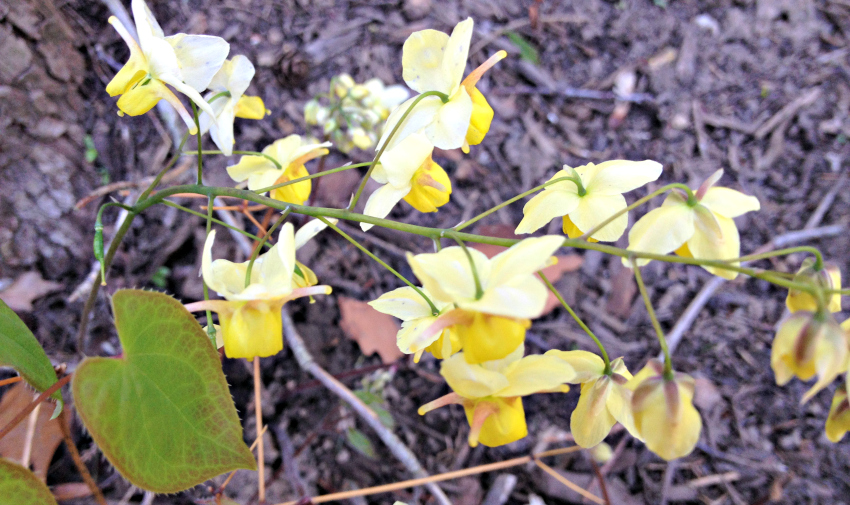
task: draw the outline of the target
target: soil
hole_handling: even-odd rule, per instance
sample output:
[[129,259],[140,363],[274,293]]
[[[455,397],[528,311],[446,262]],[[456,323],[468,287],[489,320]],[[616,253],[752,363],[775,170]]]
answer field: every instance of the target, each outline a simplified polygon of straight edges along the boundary
[[[249,93],[261,96],[272,113],[265,121],[237,121],[238,148],[259,150],[287,134],[312,132],[303,119],[303,103],[326,89],[332,76],[347,71],[359,82],[377,76],[389,83],[401,82],[401,45],[411,32],[427,28],[447,31],[469,15],[476,20],[469,69],[502,48],[510,54],[479,84],[497,114],[488,136],[469,156],[439,151],[435,157],[453,179],[452,201],[434,214],[419,214],[403,203],[390,216],[407,223],[449,227],[542,182],[560,168],[613,159],[654,159],[664,164],[664,174],[649,190],[674,181],[696,186],[718,168],[726,170],[722,183],[758,197],[763,209],[738,219],[743,254],[804,226],[848,225],[850,194],[844,185],[850,134],[850,3],[846,0],[586,0],[582,1],[288,0],[165,1],[148,2],[165,31],[221,35],[231,43],[231,54],[246,54],[258,69]],[[127,48],[106,21],[111,13],[103,3],[84,0],[0,0],[0,215],[0,291],[29,271],[60,285],[20,313],[53,358],[73,368],[83,355],[116,355],[119,346],[104,293],[99,298],[84,339],[78,341],[79,316],[94,262],[90,247],[97,205],[109,200],[104,194],[78,209],[75,204],[102,186],[122,181],[137,183],[159,171],[173,147],[172,122],[155,114],[120,118],[104,87],[128,56]],[[723,285],[701,311],[674,352],[674,367],[698,378],[698,403],[705,426],[699,446],[691,455],[670,466],[621,431],[609,437],[616,461],[603,467],[610,503],[850,504],[850,445],[829,443],[822,430],[834,386],[802,406],[803,382],[776,387],[769,362],[775,325],[783,313],[785,292],[762,281],[741,278]],[[506,447],[469,449],[462,409],[446,407],[420,418],[416,407],[448,392],[432,359],[415,366],[406,357],[385,368],[377,355],[365,357],[340,329],[336,296],[290,304],[290,311],[318,363],[355,390],[375,381],[398,434],[432,474],[512,458],[568,437],[570,415],[579,394],[532,396],[525,401],[530,436]],[[387,453],[377,437],[354,414],[301,370],[288,350],[263,362],[267,465],[274,474],[269,503],[408,479],[410,475],[390,456],[374,456],[347,433],[356,428],[379,455]],[[202,297],[198,274],[204,234],[201,220],[167,208],[151,208],[135,222],[110,271],[109,293],[126,286],[158,289],[190,302]],[[616,259],[582,251],[583,267],[562,277],[556,285],[608,347],[635,371],[660,350],[632,277]],[[319,278],[339,295],[369,301],[400,283],[339,237],[324,232],[302,253]],[[701,269],[657,263],[643,269],[662,325],[669,331],[711,275]],[[534,324],[526,344],[528,352],[593,347],[564,311],[557,309]],[[580,498],[532,465],[504,471],[518,477],[508,502],[528,503],[534,493],[548,503],[580,503]],[[74,434],[95,477],[110,500],[142,500],[96,450],[77,420]],[[401,252],[431,250],[429,241],[375,228],[363,243],[409,278],[414,278]],[[250,440],[255,434],[251,374],[243,361],[224,359],[223,366]],[[479,503],[500,475],[494,472],[441,484],[455,503]],[[343,206],[357,181],[353,171],[322,180],[315,204]],[[808,241],[845,272],[850,271],[850,234]],[[586,452],[548,461],[585,488],[595,473]],[[255,473],[238,472],[227,493],[240,503],[255,503]],[[47,475],[51,485],[78,480],[69,456],[60,448]],[[156,497],[153,503],[205,503],[218,480],[177,495]],[[368,503],[417,502],[430,498],[422,489],[368,497]],[[482,221],[482,225],[513,227],[522,217],[519,202]],[[230,186],[223,157],[208,157],[205,167],[209,183]],[[326,167],[370,159],[368,153],[331,153]],[[608,92],[631,82],[640,104],[613,100]],[[799,267],[802,255],[773,260],[769,267],[791,273]],[[839,189],[815,223],[808,221],[835,186]],[[139,191],[132,186],[108,194],[130,202]],[[106,212],[106,237],[112,237],[116,213]],[[576,97],[575,90],[591,90],[603,98]],[[241,260],[238,246],[230,241],[230,259]],[[192,181],[191,169],[171,183]]]

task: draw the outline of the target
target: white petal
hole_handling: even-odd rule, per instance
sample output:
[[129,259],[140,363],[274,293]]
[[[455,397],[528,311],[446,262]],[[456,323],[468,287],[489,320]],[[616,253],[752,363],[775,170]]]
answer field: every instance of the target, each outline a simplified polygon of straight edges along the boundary
[[625,193],[658,179],[662,171],[662,164],[651,160],[638,161],[614,160],[597,164],[593,174],[588,174],[587,179],[582,175],[582,181],[588,193],[604,195]]
[[760,203],[756,197],[746,195],[735,190],[723,187],[710,187],[700,202],[700,203],[715,213],[728,218],[734,218],[751,211],[756,211],[760,209]]
[[469,48],[473,31],[473,19],[469,16],[467,19],[457,24],[453,30],[451,35],[446,45],[442,62],[442,72],[449,80],[449,86],[446,92],[450,93],[456,89],[460,84],[464,73],[467,61]]
[[[433,121],[439,110],[443,105],[442,101],[437,96],[428,96],[419,101],[392,137],[389,142],[387,149],[392,149],[400,142],[410,135],[423,129]],[[384,126],[381,138],[375,148],[379,150],[387,140],[395,127],[407,111],[417,99],[418,95],[401,104],[391,112]]]
[[140,45],[144,51],[150,41],[154,38],[164,38],[164,32],[154,17],[147,5],[143,0],[132,0],[131,5],[131,9],[133,13],[137,34],[139,38]]
[[[219,98],[216,102],[220,101],[224,101],[224,107],[219,111],[213,127],[210,132],[211,137],[224,155],[228,156],[232,155],[234,143],[233,125],[235,118],[235,113],[234,102],[230,99]],[[205,122],[205,118],[209,117],[207,113],[202,113],[200,120],[202,133],[204,130]]]
[[[411,186],[399,189],[387,183],[375,190],[370,196],[366,203],[364,210],[364,215],[381,218],[386,217],[390,212],[394,206],[410,192]],[[369,230],[373,225],[365,223],[360,223],[361,229],[365,231]]]
[[473,295],[457,301],[459,308],[476,311],[488,314],[521,319],[531,319],[539,317],[544,309],[548,294],[548,290],[542,281],[530,275],[525,277],[519,277],[499,286],[485,290],[481,299],[475,301]]
[[[740,242],[738,230],[733,220],[710,212],[697,214],[695,221],[695,231],[693,235],[687,242],[690,251],[694,258],[701,259],[716,260],[737,258],[740,254]],[[703,267],[708,271],[721,277],[731,280],[736,278],[738,273],[730,270],[711,267]]]
[[549,258],[562,246],[564,239],[560,236],[548,235],[550,236],[527,238],[517,243],[508,249],[498,254],[491,259],[491,272],[487,279],[482,279],[485,290],[507,282],[513,279],[532,276],[532,274],[547,266]]
[[[675,204],[673,205],[664,205],[649,212],[635,223],[629,233],[629,243],[628,250],[661,254],[667,254],[674,251],[694,235],[694,210],[685,204]],[[644,265],[650,261],[645,259],[637,259],[637,265]],[[624,265],[631,266],[629,262],[624,259]]]
[[183,80],[187,85],[200,92],[205,90],[213,77],[222,66],[229,52],[229,44],[221,37],[205,35],[190,35],[179,33],[165,38],[165,40],[173,47],[181,67],[181,73]]
[[402,60],[403,68],[403,79],[410,88],[419,93],[430,91],[439,91],[445,93],[451,92],[451,76],[444,73],[443,68],[443,62],[446,49],[450,36],[437,30],[428,29],[415,32],[408,37],[403,46]]
[[409,136],[394,147],[385,151],[382,156],[380,162],[389,183],[396,188],[409,187],[414,174],[431,154],[433,150],[433,146],[423,134],[418,132]]
[[574,191],[547,188],[527,202],[523,209],[524,216],[514,232],[518,234],[531,233],[548,224],[553,218],[563,216],[570,213],[578,206],[580,198],[577,194],[575,185],[568,181],[552,185],[570,184]]
[[567,351],[555,350],[549,350],[544,355],[551,355],[565,361],[571,365],[576,374],[573,383],[582,383],[597,379],[602,376],[605,367],[602,358],[598,355],[588,351],[578,350]]
[[[314,219],[303,225],[295,234],[294,241],[296,251],[322,231],[328,227],[321,219]],[[336,219],[328,219],[328,221],[335,225],[339,221]]]
[[215,114],[211,107],[195,89],[182,82],[172,75],[160,75],[159,79],[168,84],[187,96],[203,111],[214,116]]
[[[415,255],[408,255],[408,261],[414,273],[421,282],[434,297],[445,303],[450,303],[474,300],[475,296],[475,285],[469,260],[463,250],[459,246],[445,247],[440,252]],[[490,262],[484,253],[469,247],[468,251],[473,260],[477,272],[482,282],[487,279],[490,273]]]
[[424,132],[430,142],[436,147],[446,150],[459,148],[463,146],[469,126],[473,107],[472,100],[464,87],[460,87],[451,99],[440,107],[432,122],[425,127]]
[[391,315],[405,321],[409,321],[420,318],[432,316],[431,310],[429,306],[422,296],[410,287],[405,286],[383,294],[377,299],[368,303],[375,309],[380,312]]
[[[580,201],[576,209],[569,213],[570,220],[584,233],[588,232],[616,213],[626,208],[627,204],[624,197],[620,193],[606,194],[593,193],[589,192],[583,197],[579,197]],[[621,237],[628,225],[628,213],[624,213],[602,229],[593,234],[592,238],[601,241],[616,241]]]

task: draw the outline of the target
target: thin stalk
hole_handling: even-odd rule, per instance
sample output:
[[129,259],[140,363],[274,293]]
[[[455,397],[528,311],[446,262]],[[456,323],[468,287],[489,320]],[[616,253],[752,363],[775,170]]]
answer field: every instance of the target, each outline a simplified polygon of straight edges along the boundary
[[434,317],[439,315],[439,311],[427,295],[423,291],[408,280],[402,275],[382,260],[368,250],[358,242],[325,218],[322,216],[316,216],[323,222],[351,243],[365,254],[378,263],[418,293],[428,304]]
[[[261,386],[261,381],[260,358],[255,356],[253,366],[255,405],[256,427],[257,432],[261,433],[263,424],[262,419]],[[258,479],[258,497],[260,505],[265,503],[265,489],[264,466],[264,445],[262,435],[258,436],[257,455]]]
[[460,223],[451,229],[459,231],[503,208],[513,203],[539,191],[551,185],[564,181],[571,181],[579,185],[574,177],[561,177],[547,182],[522,193],[483,212],[464,222]]
[[611,373],[610,360],[606,350],[601,342],[598,338],[580,318],[541,270],[538,274],[551,292],[553,293],[562,305],[573,318],[576,322],[590,337],[596,344],[601,354],[604,364],[604,371],[603,373],[607,375]]
[[728,262],[736,262],[755,261],[780,256],[788,255],[801,252],[806,252],[815,256],[815,262],[812,268],[816,271],[823,269],[823,260],[822,253],[816,248],[809,246],[797,246],[763,253],[744,256],[733,260],[722,260]]
[[476,266],[471,254],[464,242],[458,238],[453,236],[452,238],[456,241],[463,251],[467,258],[470,266],[475,286],[475,299],[480,300],[483,296],[484,293]]
[[[213,323],[212,314],[208,308],[205,312],[208,337],[215,347],[216,339],[216,331],[215,326]],[[206,230],[205,237],[208,238],[211,230],[214,201],[215,197],[211,194],[208,198],[208,205],[206,219]],[[206,280],[202,278],[204,302],[209,300],[209,289]]]
[[664,377],[668,379],[672,377],[672,362],[667,342],[655,312],[641,274],[640,269],[637,265],[636,261],[633,257],[630,258],[641,295],[643,299],[663,353],[664,355]]
[[446,94],[436,91],[430,91],[421,94],[417,97],[403,114],[392,130],[372,161],[353,198],[347,208],[349,211],[353,209],[360,197],[371,174],[391,140],[414,108],[425,98],[431,96],[438,96],[444,103],[448,102],[449,98]]
[[246,271],[245,283],[244,287],[247,288],[250,284],[252,269],[259,252],[262,249],[263,245],[267,243],[268,239],[279,225],[281,225],[291,212],[288,208],[281,215],[273,225],[262,237],[252,252]]
[[[265,193],[276,189],[300,182],[317,178],[351,169],[369,165],[372,162],[365,162],[363,163],[351,164],[319,172],[305,176],[257,190],[255,192],[259,194]],[[324,156],[321,160],[325,160]]]
[[22,380],[22,376],[18,376],[7,379],[1,380],[0,381],[0,387],[19,382]]
[[684,190],[689,196],[689,200],[692,196],[692,190],[686,185],[679,183],[674,183],[662,187],[614,214],[578,238],[580,240],[585,240],[590,237],[622,215],[646,203],[657,196],[676,188]]
[[[273,163],[278,170],[283,170],[283,167],[277,160],[270,156],[261,152],[251,151],[232,151],[232,155],[247,155],[264,157]],[[224,154],[221,150],[199,150],[197,151],[185,151],[180,154],[185,155],[203,155]]]
[[203,167],[203,156],[201,155],[202,149],[202,138],[199,120],[199,113],[196,104],[190,100],[193,112],[193,115],[196,127],[198,129],[197,138],[197,150],[198,154],[197,161],[197,185],[203,185],[202,179]]
[[9,423],[0,430],[0,441],[7,435],[21,422],[29,416],[29,415],[35,408],[38,405],[64,386],[71,380],[73,374],[68,374],[60,379],[48,388],[37,397],[26,407],[19,412]]
[[[261,237],[250,233],[215,218],[211,218],[211,221],[216,224],[241,234],[256,241],[260,241]],[[202,213],[167,200],[164,200],[159,203],[179,210],[205,219],[207,218],[207,214]]]
[[76,446],[71,435],[69,426],[70,422],[67,418],[67,410],[63,409],[58,418],[60,428],[62,432],[65,444],[72,457],[73,461],[85,483],[94,497],[96,502],[100,505],[108,505],[100,489],[97,485],[84,463]]

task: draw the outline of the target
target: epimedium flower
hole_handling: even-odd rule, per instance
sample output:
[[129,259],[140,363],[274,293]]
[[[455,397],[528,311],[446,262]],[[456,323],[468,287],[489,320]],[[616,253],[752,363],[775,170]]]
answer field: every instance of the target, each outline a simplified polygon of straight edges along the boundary
[[795,376],[806,381],[817,375],[818,379],[809,391],[801,398],[804,403],[830,383],[841,373],[847,370],[848,356],[848,322],[839,325],[831,315],[823,309],[817,312],[799,311],[794,313],[781,324],[772,345],[771,364],[778,385],[784,385]]
[[[445,104],[439,96],[428,96],[422,99],[404,120],[387,147],[392,148],[414,132],[422,131],[433,145],[442,149],[463,148],[467,153],[469,145],[479,144],[489,129],[493,114],[493,110],[476,86],[480,79],[486,71],[507,55],[506,51],[499,51],[463,79],[473,28],[473,20],[469,18],[457,24],[450,35],[434,30],[425,30],[413,32],[403,45],[403,79],[410,88],[420,94],[432,91],[440,92],[449,98]],[[417,98],[413,97],[400,105],[390,114],[378,147],[388,141],[388,136]]]
[[[560,181],[550,185],[527,202],[523,209],[524,217],[516,229],[517,234],[532,233],[550,222],[553,218],[563,216],[563,231],[571,238],[576,238],[591,230],[616,213],[626,209],[627,204],[623,194],[658,179],[662,170],[661,164],[651,160],[637,161],[614,160],[598,164],[589,163],[574,169],[565,165],[564,169],[555,174],[549,181],[566,178],[574,179]],[[628,213],[624,213],[589,238],[593,241],[617,241],[628,226]]]
[[[665,254],[675,251],[679,256],[709,260],[726,260],[736,258],[740,255],[740,242],[738,230],[733,219],[751,211],[759,210],[760,204],[756,198],[728,188],[714,186],[723,174],[723,170],[718,170],[702,184],[691,199],[675,190],[668,195],[661,207],[651,210],[634,224],[629,233],[629,251]],[[730,280],[737,277],[737,272],[710,266],[703,266],[708,272]],[[637,266],[645,265],[650,260],[637,258]],[[624,258],[623,263],[631,268],[631,263]]]
[[208,87],[211,92],[206,95],[206,99],[215,114],[211,116],[204,111],[199,118],[202,134],[209,131],[214,142],[225,155],[231,156],[234,144],[233,125],[236,117],[251,119],[262,119],[268,113],[260,97],[244,95],[255,73],[255,68],[248,58],[242,55],[238,55],[225,62],[209,83]]
[[[372,171],[371,178],[384,185],[375,190],[368,199],[363,214],[382,218],[386,216],[399,201],[403,199],[420,212],[436,212],[438,208],[448,202],[452,189],[450,180],[442,167],[432,160],[433,147],[423,133],[414,133],[392,149],[385,151],[379,163]],[[361,227],[365,232],[374,225],[361,222]]]
[[[408,262],[437,310],[436,315],[421,297],[414,297],[411,291],[392,291],[371,302],[376,310],[401,318],[405,323],[398,336],[400,349],[406,353],[414,353],[416,361],[427,350],[442,359],[462,349],[466,360],[472,364],[504,358],[522,344],[531,319],[539,317],[544,308],[548,290],[535,273],[553,262],[552,254],[561,246],[563,239],[553,236],[525,239],[490,259],[475,248],[466,250],[457,246],[447,247],[436,253],[408,255]],[[473,274],[470,258],[475,267]]]
[[695,384],[693,378],[680,372],[671,371],[668,375],[664,373],[662,364],[656,360],[652,360],[626,384],[633,391],[631,408],[636,432],[648,448],[666,460],[673,460],[690,454],[698,442],[702,425],[701,418],[693,403]]
[[575,378],[568,382],[581,384],[581,394],[577,405],[570,418],[570,429],[576,443],[586,449],[599,445],[609,433],[616,422],[620,422],[635,438],[640,438],[635,428],[631,407],[632,391],[626,387],[627,382],[633,378],[620,357],[610,363],[610,372],[606,373],[604,361],[597,354],[582,350],[566,351],[552,350],[544,354],[557,357],[570,364],[576,372]]
[[830,410],[826,421],[825,428],[826,435],[829,440],[834,443],[838,443],[850,428],[850,401],[848,401],[848,385],[846,380],[836,391],[832,400]]
[[109,21],[129,47],[131,57],[105,88],[110,96],[122,95],[116,103],[121,112],[134,116],[144,114],[163,98],[175,108],[189,128],[190,134],[197,132],[193,115],[188,112],[169,86],[186,95],[206,113],[214,115],[213,110],[200,94],[208,85],[225,60],[229,51],[229,44],[223,39],[215,36],[178,34],[166,37],[162,29],[143,0],[133,0],[131,6],[139,39],[138,43],[115,16],[110,17]]
[[296,278],[295,239],[292,223],[285,223],[281,229],[278,242],[254,261],[249,277],[248,272],[249,262],[235,263],[222,259],[212,261],[212,249],[215,238],[215,231],[210,232],[205,243],[202,259],[202,272],[205,283],[225,299],[196,302],[185,306],[190,311],[211,310],[218,313],[222,337],[226,355],[231,358],[248,358],[272,356],[283,349],[281,309],[286,302],[299,297],[331,293],[331,287],[322,285],[301,288]]
[[[251,155],[243,155],[237,164],[226,167],[229,176],[237,182],[248,181],[248,188],[254,191],[310,175],[303,164],[310,160],[325,155],[329,152],[326,148],[332,145],[328,142],[316,144],[303,139],[297,133],[276,141],[262,150],[265,156]],[[271,197],[281,201],[301,205],[309,198],[312,186],[312,180],[305,180],[276,189],[271,191]],[[281,171],[268,157],[275,160],[283,167]]]
[[569,388],[566,383],[574,380],[575,372],[568,363],[552,355],[532,355],[523,357],[525,346],[521,345],[503,359],[476,364],[468,363],[462,352],[442,361],[441,374],[454,392],[420,407],[420,415],[449,404],[459,404],[463,406],[470,428],[468,440],[472,448],[480,444],[491,447],[507,444],[527,436],[527,428],[522,401],[523,396],[545,392],[566,392]]
[[[820,289],[841,289],[841,272],[838,266],[833,264],[825,264],[822,269],[818,271],[814,270],[815,261],[811,258],[806,258],[794,278],[794,282],[802,282],[809,283]],[[819,307],[819,303],[811,294],[805,291],[790,288],[785,302],[789,312],[806,311],[815,312]],[[836,293],[825,297],[826,307],[830,312],[841,312],[841,295]]]

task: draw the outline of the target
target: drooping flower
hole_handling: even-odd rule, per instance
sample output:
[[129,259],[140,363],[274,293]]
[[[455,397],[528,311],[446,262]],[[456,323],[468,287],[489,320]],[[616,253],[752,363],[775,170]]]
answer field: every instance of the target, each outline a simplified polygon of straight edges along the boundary
[[[486,71],[507,55],[506,51],[500,51],[463,79],[473,28],[473,21],[470,17],[456,25],[450,36],[435,30],[424,30],[413,33],[405,42],[403,49],[403,78],[409,87],[420,94],[435,90],[448,96],[446,104],[437,96],[424,97],[407,116],[387,146],[392,148],[413,133],[422,131],[430,143],[441,149],[451,149],[462,148],[468,152],[468,146],[480,143],[489,128],[493,115],[493,109],[475,86]],[[390,114],[381,139],[378,144],[379,148],[386,142],[391,132],[418,97],[413,97],[399,106]]]
[[193,115],[189,113],[177,97],[166,85],[170,86],[187,96],[205,112],[214,116],[213,110],[200,94],[208,85],[225,60],[229,51],[229,44],[223,39],[215,36],[178,34],[166,37],[144,0],[132,0],[131,6],[139,39],[138,43],[116,17],[110,17],[109,21],[129,47],[131,56],[128,61],[109,83],[106,89],[110,96],[122,95],[116,104],[122,112],[134,116],[146,113],[161,99],[168,101],[177,111],[193,135],[196,131]]
[[575,371],[568,363],[552,355],[532,355],[523,357],[525,347],[521,345],[503,359],[476,364],[468,363],[462,351],[442,362],[441,373],[454,392],[420,407],[419,415],[449,404],[459,404],[463,406],[470,426],[469,443],[473,448],[480,443],[486,446],[493,447],[510,443],[526,436],[527,429],[522,401],[523,396],[544,392],[566,392],[569,388],[564,384],[574,380]]
[[[248,181],[248,188],[253,191],[261,189],[310,175],[304,165],[308,161],[327,154],[331,144],[327,142],[316,144],[309,143],[298,135],[294,134],[277,141],[263,149],[264,156],[250,155],[243,155],[238,163],[227,167],[228,175],[237,182]],[[271,197],[280,201],[297,204],[302,204],[309,198],[312,186],[312,180],[305,180],[276,189],[271,191]],[[276,160],[283,169],[278,169],[276,165],[265,156]]]
[[604,362],[598,355],[582,350],[568,351],[551,350],[544,354],[555,356],[569,363],[576,372],[576,376],[570,383],[581,383],[581,393],[578,404],[570,417],[570,429],[576,443],[584,448],[591,448],[602,442],[616,422],[620,422],[633,435],[640,438],[636,431],[631,408],[632,391],[625,386],[632,377],[621,358],[611,361],[611,373],[606,375]]
[[[714,186],[724,171],[719,170],[702,184],[694,194],[695,198],[691,201],[676,191],[671,192],[660,207],[649,212],[636,222],[629,233],[629,251],[667,254],[674,251],[681,256],[709,260],[725,260],[740,257],[740,242],[738,230],[733,219],[748,212],[758,210],[761,206],[755,197],[745,195],[735,190]],[[711,273],[727,279],[737,278],[737,272],[710,266],[703,266]],[[645,265],[650,260],[638,258],[638,266]],[[624,258],[623,263],[631,268],[631,263]]]
[[295,298],[320,294],[329,294],[331,290],[329,286],[298,287],[298,283],[294,277],[296,268],[294,231],[291,223],[285,223],[281,229],[278,242],[265,253],[256,259],[248,277],[248,267],[250,262],[234,263],[224,259],[212,260],[212,248],[215,238],[215,231],[210,232],[205,243],[202,259],[202,272],[205,283],[225,299],[196,302],[185,306],[189,311],[211,310],[218,313],[226,356],[233,358],[247,358],[272,356],[283,349],[281,309],[286,302]]
[[[806,258],[793,280],[796,282],[809,283],[820,289],[841,289],[841,272],[838,266],[833,264],[827,264],[819,271],[814,270],[814,262],[813,258]],[[790,289],[785,302],[789,311],[793,312],[802,311],[808,311],[813,312],[819,309],[818,302],[812,295],[805,291]],[[841,294],[833,294],[824,296],[824,300],[827,304],[827,309],[831,312],[841,312]]]
[[701,418],[693,403],[695,383],[691,376],[678,372],[672,372],[670,376],[665,376],[661,363],[652,359],[644,368],[629,381],[628,385],[634,392],[632,396],[632,410],[635,430],[649,449],[668,461],[682,457],[692,452],[699,439],[702,425]]
[[818,379],[811,389],[803,396],[802,401],[805,402],[830,383],[841,373],[847,370],[848,356],[848,338],[846,328],[840,326],[828,312],[824,311],[815,312],[799,311],[794,313],[782,323],[773,342],[771,354],[771,365],[778,385],[784,385],[795,376],[806,381],[817,375]]
[[[385,151],[379,164],[373,169],[371,177],[377,182],[384,184],[371,194],[364,208],[364,215],[384,218],[402,198],[420,212],[436,212],[437,208],[447,203],[452,190],[451,182],[442,167],[433,161],[432,156],[433,147],[422,133],[414,133],[392,149]],[[371,228],[371,224],[361,223],[361,228],[365,231]]]
[[[530,319],[539,317],[544,308],[547,297],[547,288],[534,274],[552,262],[552,256],[562,243],[561,237],[548,236],[525,239],[490,259],[478,250],[468,249],[469,257],[462,247],[446,247],[437,253],[408,255],[408,260],[414,273],[422,283],[423,290],[435,305],[439,314],[434,314],[423,300],[410,292],[397,290],[384,295],[372,303],[375,309],[401,318],[406,322],[399,334],[399,347],[403,352],[415,354],[416,360],[426,350],[443,359],[463,348],[465,360],[471,363],[479,363],[503,358],[512,352],[524,341],[526,329],[530,326]],[[469,258],[475,265],[478,280],[477,285]]]
[[[549,181],[570,177],[576,181],[565,180],[550,185],[527,202],[523,210],[524,217],[516,229],[517,234],[534,232],[556,217],[563,216],[563,230],[571,238],[576,238],[593,229],[610,217],[626,208],[627,204],[622,194],[637,188],[657,179],[663,170],[661,164],[650,160],[639,161],[613,160],[596,165],[592,163],[573,169],[565,165],[564,169],[555,174]],[[628,226],[629,214],[625,213],[589,237],[594,241],[617,241]]]
[[826,422],[825,429],[826,435],[829,440],[834,443],[838,443],[850,428],[850,401],[848,401],[848,385],[846,381],[836,390],[834,395]]
[[262,119],[268,113],[260,97],[244,95],[255,73],[254,65],[244,56],[238,55],[225,62],[209,83],[208,87],[211,91],[205,97],[216,115],[211,116],[205,112],[200,115],[201,134],[209,131],[214,142],[225,155],[231,156],[234,144],[233,125],[236,117],[251,119]]

